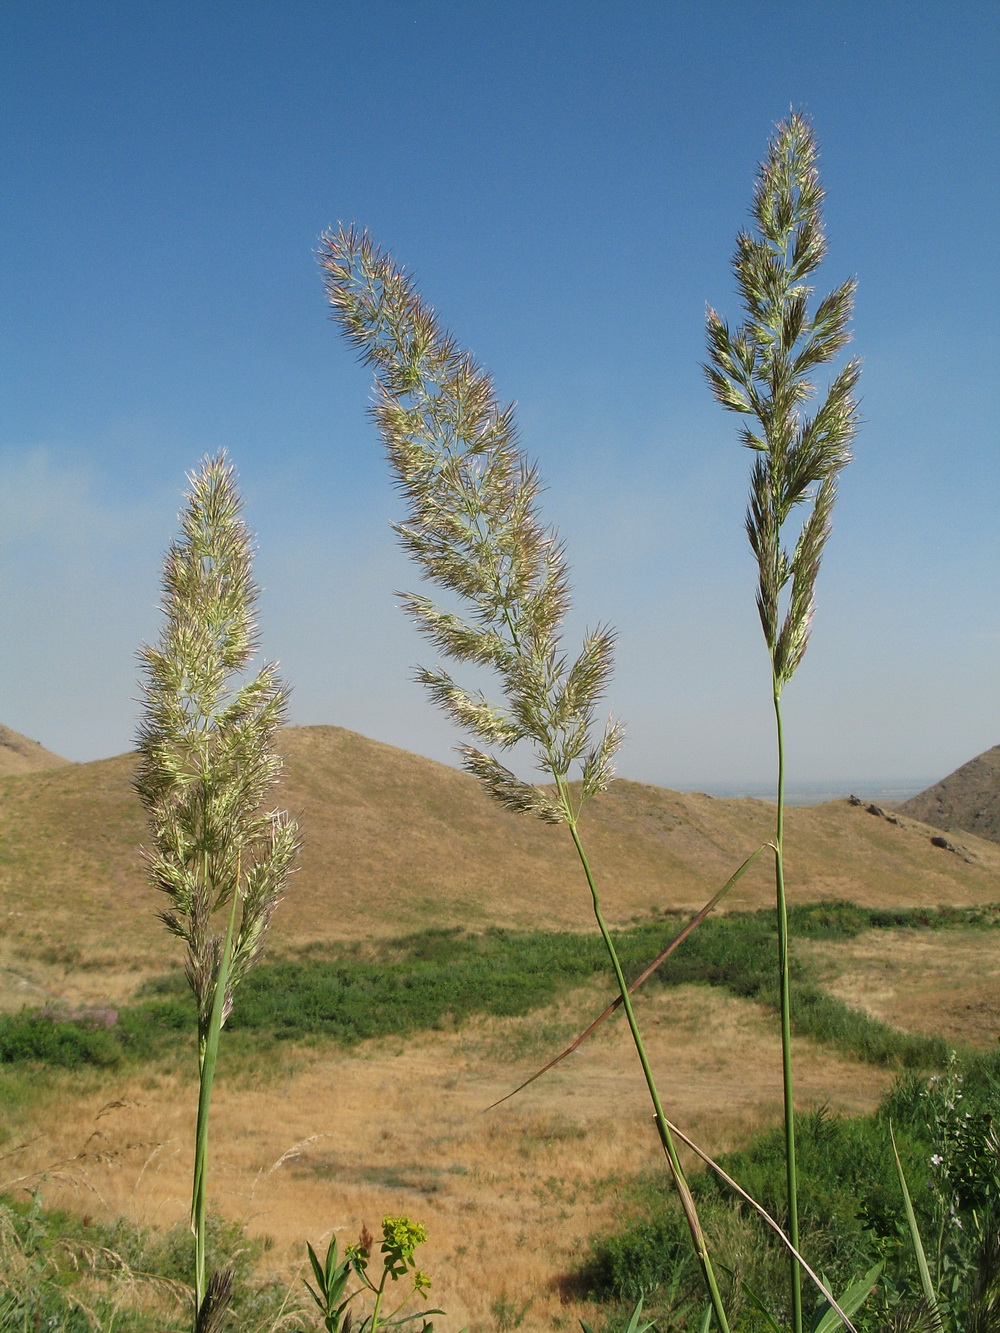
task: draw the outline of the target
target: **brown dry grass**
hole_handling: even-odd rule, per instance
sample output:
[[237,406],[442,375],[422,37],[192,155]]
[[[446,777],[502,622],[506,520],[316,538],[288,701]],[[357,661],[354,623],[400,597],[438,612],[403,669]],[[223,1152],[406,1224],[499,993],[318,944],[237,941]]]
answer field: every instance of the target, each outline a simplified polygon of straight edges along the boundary
[[825,967],[824,985],[832,994],[903,1030],[940,1035],[950,1042],[986,1048],[995,1045],[1000,1035],[1000,950],[995,932],[980,930],[940,930],[931,932],[906,929],[871,931],[844,943],[798,943]]
[[[448,1313],[447,1327],[494,1330],[496,1301],[529,1306],[524,1329],[572,1328],[588,1308],[568,1283],[592,1232],[611,1222],[621,1207],[621,1186],[633,1173],[662,1166],[643,1086],[623,1027],[610,1027],[558,1069],[505,1106],[484,1110],[535,1068],[553,1048],[538,1035],[573,1026],[599,1006],[598,991],[590,988],[568,997],[552,1011],[520,1020],[482,1019],[408,1042],[380,1041],[353,1051],[289,1050],[263,1074],[244,1071],[217,1084],[213,1107],[211,1190],[214,1207],[276,1241],[268,1262],[292,1277],[302,1263],[305,1239],[324,1244],[332,1226],[344,1242],[355,1238],[363,1222],[376,1232],[383,1213],[406,1213],[426,1223],[430,1237],[422,1264],[435,1278],[432,1296]],[[45,1201],[164,1227],[182,1220],[187,1214],[196,1087],[193,1075],[130,1073],[64,1096],[35,1117],[36,1141],[4,1163],[7,1179],[52,1167]],[[781,1082],[779,1040],[773,1020],[753,1005],[698,986],[649,995],[640,1000],[641,1016],[670,1114],[713,1150],[732,1146],[778,1114]],[[828,1101],[847,1112],[873,1108],[891,1076],[841,1060],[808,1042],[795,1043],[801,1104]]]
[[[397,933],[434,924],[591,929],[590,908],[565,830],[505,813],[489,802],[473,779],[453,769],[334,727],[287,728],[280,739],[289,772],[279,800],[301,819],[305,840],[300,868],[274,921],[274,945]],[[27,999],[60,997],[75,1003],[122,1002],[146,976],[177,964],[177,951],[154,915],[160,905],[144,880],[137,850],[146,836],[142,811],[129,786],[135,758],[128,756],[0,780],[0,890],[4,899],[0,945],[0,1006],[17,1007]],[[583,828],[609,919],[617,925],[668,908],[695,909],[707,899],[754,847],[771,836],[772,806],[756,800],[720,800],[621,781],[586,811]],[[910,820],[900,827],[841,801],[787,812],[786,878],[793,901],[845,896],[865,905],[979,904],[998,897],[1000,847],[968,836],[965,856],[932,847],[929,829]],[[765,856],[730,898],[732,908],[769,904],[773,890]],[[127,951],[122,948],[123,923],[127,923]]]

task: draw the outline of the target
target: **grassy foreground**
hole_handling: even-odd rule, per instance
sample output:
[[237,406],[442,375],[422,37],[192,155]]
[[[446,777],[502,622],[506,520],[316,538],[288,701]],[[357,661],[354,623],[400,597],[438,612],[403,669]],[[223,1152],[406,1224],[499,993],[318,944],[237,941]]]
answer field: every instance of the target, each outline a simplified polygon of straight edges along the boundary
[[[264,964],[247,979],[222,1080],[242,1086],[241,1101],[256,1102],[245,1086],[304,1042],[319,1059],[328,1047],[358,1049],[371,1038],[418,1041],[421,1030],[446,1036],[493,1014],[503,1023],[519,1015],[544,1014],[583,985],[595,1013],[607,992],[597,941],[571,932],[531,932],[431,930],[393,940],[345,945],[335,953],[321,946]],[[45,1276],[47,1300],[67,1302],[73,1290],[95,1305],[104,1289],[132,1313],[116,1316],[115,1328],[161,1330],[174,1297],[169,1283],[188,1281],[178,1258],[190,1249],[183,1229],[165,1235],[116,1223],[108,1229],[74,1214],[54,1214],[22,1194],[23,1202],[9,1212],[7,1236],[23,1272]],[[47,1079],[63,1098],[69,1078],[130,1080],[128,1087],[185,1063],[190,1001],[178,976],[154,984],[107,1029],[95,1019],[61,1023],[29,1012],[7,1017],[0,1026],[7,1105],[34,1094]],[[670,1312],[667,1327],[682,1328],[692,1280],[670,1209],[663,1209],[647,1176],[611,1174],[601,1189],[619,1199],[624,1229],[605,1231],[592,1250],[566,1256],[564,1278],[571,1296],[592,1295],[612,1320],[617,1303],[642,1289],[649,1309]],[[827,1230],[817,1243],[832,1276],[881,1245],[843,1202],[860,1197],[855,1187],[833,1208],[835,1174],[855,1162],[855,1177],[875,1192],[862,1217],[891,1217],[883,1115],[874,1117],[805,1116],[800,1127],[814,1192],[804,1199],[804,1226],[820,1218]],[[773,913],[736,913],[703,924],[648,985],[650,1004],[657,994],[715,993],[751,999],[773,1013],[767,958],[773,949]],[[946,1044],[879,1023],[829,995],[804,950],[795,968],[796,986],[810,1001],[797,1007],[807,1032],[826,1046],[886,1068],[947,1068]],[[989,936],[998,921],[994,909],[878,910],[842,903],[794,908],[795,933],[830,945],[902,930],[921,938]],[[588,1137],[563,1118],[531,1131],[531,1117],[520,1132],[504,1128],[492,1151],[501,1156],[527,1154],[555,1218],[585,1186],[569,1183],[552,1159],[553,1143],[563,1154],[587,1154]],[[700,1206],[720,1239],[722,1261],[758,1256],[752,1279],[765,1289],[780,1261],[705,1176],[695,1176]],[[248,1266],[241,1328],[272,1327],[299,1305],[295,1282],[248,1278],[255,1263],[270,1266],[261,1239],[234,1245],[231,1231],[222,1240]],[[751,1141],[729,1165],[771,1201],[780,1154],[770,1131]],[[506,1291],[478,1329],[554,1327],[524,1288]],[[677,930],[672,917],[616,933],[629,972],[637,971]],[[415,1161],[373,1169],[371,1182],[392,1199],[436,1187],[432,1173]],[[510,1045],[495,1052],[504,1062],[528,1053],[538,1066],[583,1024],[564,1015],[525,1050]],[[899,1098],[918,1096],[915,1080],[895,1097],[905,1159],[911,1165],[927,1162],[934,1151],[898,1110]],[[918,1206],[930,1217],[935,1197],[918,1169],[914,1171]],[[340,1173],[339,1158],[318,1155],[308,1172],[321,1184],[325,1172]],[[102,1250],[103,1275],[73,1276]],[[290,1326],[306,1328],[304,1306]],[[518,1080],[500,1071],[504,1092]],[[981,1061],[983,1087],[993,1076]]]
[[[899,1216],[900,1186],[889,1146],[893,1126],[943,1312],[960,1328],[991,1329],[995,1324],[976,1322],[970,1307],[979,1303],[996,1306],[1000,1275],[996,1252],[1000,1175],[995,1124],[1000,1113],[1000,1054],[994,1051],[953,1063],[939,1076],[903,1075],[873,1115],[844,1118],[821,1107],[796,1119],[804,1182],[800,1197],[802,1233],[814,1264],[836,1290],[844,1290],[857,1275],[878,1266],[878,1286],[868,1306],[855,1317],[860,1329],[875,1332],[924,1326],[906,1321],[920,1304],[920,1285],[909,1238]],[[663,1201],[654,1179],[645,1176],[632,1183],[632,1217],[618,1229],[595,1239],[582,1279],[597,1296],[629,1302],[642,1294],[670,1328],[689,1328],[699,1289],[687,1254],[679,1208]],[[734,1273],[732,1309],[745,1333],[768,1333],[771,1327],[756,1301],[773,1310],[782,1308],[785,1252],[715,1176],[707,1172],[695,1177],[695,1194],[722,1262]],[[782,1216],[785,1144],[778,1128],[759,1134],[741,1150],[724,1155],[719,1163],[774,1216]]]

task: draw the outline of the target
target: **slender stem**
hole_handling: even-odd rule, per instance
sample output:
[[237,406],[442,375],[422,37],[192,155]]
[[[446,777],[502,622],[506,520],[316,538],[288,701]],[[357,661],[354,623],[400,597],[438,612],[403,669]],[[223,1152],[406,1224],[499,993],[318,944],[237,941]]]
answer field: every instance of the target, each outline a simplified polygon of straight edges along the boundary
[[377,1329],[379,1324],[379,1315],[388,1273],[388,1269],[384,1269],[380,1283],[376,1293],[373,1312],[370,1326],[369,1333],[377,1333]]
[[[795,1136],[791,1031],[791,1014],[788,917],[784,881],[783,848],[785,761],[780,699],[780,684],[775,677],[773,693],[776,724],[778,763],[776,828],[774,844],[782,1055],[786,1173],[788,1208],[788,1233],[792,1248],[799,1250],[799,1226],[797,1196],[797,1166]],[[796,1256],[790,1255],[790,1272],[793,1333],[803,1333],[803,1313],[800,1269]]]
[[191,1226],[195,1241],[195,1328],[206,1291],[206,1199],[209,1111],[231,963],[238,894],[234,889],[232,905],[213,995],[213,1002],[209,1025],[199,1052],[199,1094],[192,1199]]
[[619,988],[622,1004],[654,1109],[655,1124],[686,1216],[694,1247],[703,1275],[720,1333],[729,1333],[729,1325],[704,1235],[693,1198],[669,1128],[633,1009],[628,988],[614,944],[603,917],[595,882],[581,841],[564,780],[558,778],[558,784],[568,816],[567,823],[590,889],[595,917],[610,958]]

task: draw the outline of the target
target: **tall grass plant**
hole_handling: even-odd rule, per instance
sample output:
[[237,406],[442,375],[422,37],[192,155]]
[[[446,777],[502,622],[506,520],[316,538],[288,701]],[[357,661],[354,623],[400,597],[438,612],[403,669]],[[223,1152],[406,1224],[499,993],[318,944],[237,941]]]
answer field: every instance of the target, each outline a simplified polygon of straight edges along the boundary
[[[612,670],[614,632],[602,624],[587,633],[579,653],[571,662],[562,645],[561,626],[571,600],[561,541],[539,518],[539,474],[517,447],[512,409],[499,404],[489,377],[439,324],[407,275],[363,233],[342,229],[325,235],[319,259],[335,320],[375,374],[377,398],[373,409],[397,486],[408,505],[408,517],[394,529],[424,578],[458,601],[456,613],[422,594],[406,593],[401,601],[419,629],[441,653],[469,667],[491,670],[503,702],[460,684],[441,666],[420,669],[417,678],[450,719],[478,743],[459,747],[463,765],[503,807],[566,828],[579,860],[654,1111],[656,1127],[685,1215],[718,1327],[726,1333],[729,1327],[718,1282],[682,1164],[668,1124],[580,832],[579,819],[584,802],[607,787],[624,730],[614,719],[598,729],[595,718]],[[496,755],[528,748],[546,785],[525,781]],[[576,792],[570,785],[573,772],[580,776]]]
[[[588,632],[574,657],[561,638],[571,593],[562,544],[540,518],[540,478],[517,445],[512,410],[498,403],[489,377],[442,327],[407,275],[362,232],[341,229],[324,237],[320,261],[335,320],[376,376],[375,418],[407,513],[395,532],[440,602],[422,593],[402,594],[403,607],[439,654],[492,681],[490,693],[458,680],[442,665],[420,668],[417,680],[471,742],[460,747],[463,766],[501,806],[563,829],[581,867],[606,959],[630,1030],[677,1201],[597,1253],[590,1274],[606,1294],[635,1301],[628,1328],[640,1328],[643,1298],[669,1284],[668,1316],[679,1326],[747,1332],[804,1333],[803,1271],[826,1296],[813,1315],[813,1333],[846,1328],[883,1271],[877,1303],[857,1317],[865,1331],[929,1327],[991,1333],[1000,1327],[1000,1191],[997,1072],[987,1061],[971,1067],[965,1086],[982,1093],[979,1110],[960,1110],[964,1073],[902,1083],[876,1118],[796,1117],[791,1042],[794,1031],[820,1037],[865,1060],[923,1068],[948,1062],[943,1042],[902,1035],[832,999],[792,955],[792,932],[846,934],[882,923],[852,905],[790,908],[784,875],[785,747],[781,701],[806,652],[838,482],[858,426],[858,360],[846,362],[813,412],[813,371],[838,357],[849,339],[853,278],[814,304],[811,278],[826,254],[815,138],[805,118],[794,112],[778,126],[758,173],[750,230],[739,233],[733,266],[746,317],[736,330],[709,310],[707,379],[718,402],[744,419],[739,438],[753,452],[746,529],[757,567],[757,607],[769,657],[777,752],[773,917],[735,913],[725,922],[707,918],[756,853],[672,942],[609,930],[580,827],[584,805],[607,788],[624,731],[616,720],[599,718],[611,674],[615,633],[604,624]],[[251,544],[233,469],[221,453],[192,474],[179,534],[164,563],[161,639],[140,650],[144,681],[136,789],[149,818],[148,876],[167,901],[160,918],[185,945],[187,1009],[167,984],[160,995],[102,1025],[46,1012],[0,1019],[0,1062],[108,1069],[191,1021],[197,1040],[199,1091],[190,1222],[194,1333],[219,1333],[236,1315],[237,1265],[215,1246],[207,1207],[210,1106],[223,1027],[354,1041],[477,1012],[520,1013],[597,969],[596,951],[572,937],[434,932],[393,943],[374,977],[371,956],[285,960],[251,975],[298,849],[297,827],[285,812],[268,809],[281,764],[273,745],[286,711],[286,692],[271,664],[247,678],[257,647]],[[751,1145],[689,1180],[677,1144],[702,1152],[667,1118],[630,997],[636,985],[655,974],[661,982],[704,981],[776,1007],[782,1035],[783,1128]],[[346,1330],[355,1316],[348,1305],[367,1290],[373,1304],[360,1329],[409,1323],[426,1315],[383,1311],[387,1292],[402,1278],[408,1299],[427,1290],[413,1255],[425,1232],[406,1218],[383,1218],[382,1275],[367,1274],[370,1246],[310,1255],[313,1297],[327,1328]],[[0,1207],[0,1241],[11,1261],[57,1290],[60,1274],[42,1268],[44,1217],[38,1201],[24,1217]],[[24,1304],[9,1283],[0,1286],[0,1323]],[[493,1312],[513,1328],[526,1314],[504,1296]],[[907,1234],[918,1264],[920,1291],[903,1272]],[[839,1307],[827,1290],[827,1277],[846,1291]],[[801,1256],[802,1235],[823,1278]],[[230,1022],[238,986],[243,1012]],[[761,968],[766,946],[777,967]]]
[[234,991],[260,957],[266,932],[297,850],[297,826],[284,812],[263,809],[282,766],[272,744],[286,713],[286,692],[270,664],[246,682],[242,678],[257,648],[251,545],[233,469],[221,453],[191,475],[179,537],[171,546],[164,565],[162,609],[165,623],[158,644],[139,649],[144,675],[144,710],[138,737],[139,765],[134,786],[148,814],[152,843],[146,858],[150,880],[169,900],[160,919],[186,946],[186,976],[196,1003],[199,1090],[191,1216],[194,1245],[194,1333],[218,1333],[233,1294],[233,1267],[206,1268],[208,1150],[210,1105],[221,1031],[232,1009]]
[[[848,341],[855,282],[850,278],[809,311],[812,288],[807,281],[825,257],[826,245],[821,218],[822,188],[816,166],[817,146],[810,125],[795,112],[778,127],[759,170],[752,209],[756,232],[740,231],[732,265],[747,317],[735,332],[712,308],[708,314],[709,385],[722,406],[750,420],[740,429],[741,442],[754,453],[746,529],[758,568],[757,606],[771,665],[771,689],[777,736],[777,803],[774,844],[789,1238],[798,1249],[798,1178],[795,1139],[789,930],[784,871],[785,751],[780,699],[805,654],[813,615],[817,574],[830,529],[838,475],[850,459],[850,445],[859,421],[854,392],[860,373],[860,361],[850,360],[834,379],[821,405],[809,416],[802,407],[816,391],[810,377],[816,367],[833,359]],[[793,1333],[803,1333],[803,1302],[798,1263],[790,1259]],[[794,546],[787,547],[789,527],[793,530]],[[796,511],[805,508],[806,516],[799,524]]]

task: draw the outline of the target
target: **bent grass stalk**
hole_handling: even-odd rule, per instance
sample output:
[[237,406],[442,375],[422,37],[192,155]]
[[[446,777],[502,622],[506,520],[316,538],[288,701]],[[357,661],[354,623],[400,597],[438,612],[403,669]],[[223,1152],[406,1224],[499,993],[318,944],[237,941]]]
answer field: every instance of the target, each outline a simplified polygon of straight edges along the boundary
[[[861,364],[853,358],[835,378],[822,404],[810,418],[801,406],[816,391],[808,376],[814,366],[830,361],[849,342],[848,326],[856,283],[851,278],[822,300],[811,317],[807,307],[813,290],[804,280],[821,264],[826,248],[820,210],[823,194],[815,164],[818,151],[811,127],[797,112],[779,124],[758,174],[752,210],[757,234],[739,233],[733,265],[747,318],[734,333],[712,308],[707,317],[709,364],[704,368],[710,387],[722,407],[756,419],[740,431],[741,441],[755,453],[746,528],[759,570],[757,606],[771,662],[777,746],[777,807],[774,844],[789,1238],[795,1251],[799,1242],[791,1032],[788,919],[784,875],[785,752],[781,708],[782,689],[792,677],[806,650],[814,607],[815,582],[828,534],[838,475],[850,459],[850,444],[859,423],[854,392]],[[798,1260],[790,1259],[793,1333],[802,1333],[803,1313]],[[782,543],[784,526],[799,505],[810,506],[791,555]]]
[[[711,912],[728,892],[737,883],[756,860],[762,851],[772,844],[762,844],[744,862],[725,884],[626,988],[629,995],[636,991]],[[619,995],[565,1048],[517,1087],[490,1105],[487,1109],[492,1109],[515,1096],[570,1055],[623,1005],[623,997]]]
[[[180,536],[170,547],[164,566],[161,606],[166,621],[157,646],[142,645],[144,709],[136,741],[140,759],[134,785],[148,816],[153,845],[145,854],[150,881],[170,899],[160,919],[187,947],[186,974],[197,1004],[199,1090],[191,1219],[195,1250],[195,1331],[209,1333],[220,1328],[233,1290],[230,1269],[206,1275],[206,1194],[210,1105],[221,1031],[230,1012],[235,989],[261,955],[264,938],[298,847],[297,826],[283,811],[262,812],[265,799],[279,777],[281,762],[273,749],[274,734],[285,719],[287,695],[273,665],[265,665],[251,681],[238,683],[257,648],[251,545],[233,469],[221,453],[190,476]],[[212,929],[219,913],[227,914],[224,933]]]
[[[610,676],[615,635],[604,625],[587,633],[579,656],[570,665],[562,649],[559,629],[570,602],[561,544],[538,518],[539,475],[517,448],[512,409],[499,407],[489,378],[438,324],[406,275],[362,233],[341,228],[324,236],[319,259],[335,320],[375,373],[377,398],[373,410],[397,484],[409,506],[409,517],[394,530],[425,577],[457,595],[467,609],[463,617],[418,594],[403,594],[402,603],[425,636],[448,657],[495,671],[505,694],[503,706],[457,684],[443,668],[420,668],[416,677],[452,720],[486,746],[508,752],[524,742],[533,748],[535,767],[555,785],[555,792],[522,780],[493,754],[468,744],[459,748],[464,766],[503,807],[567,826],[590,889],[595,917],[614,969],[623,1006],[655,1112],[657,1129],[684,1211],[718,1327],[728,1333],[729,1324],[697,1212],[669,1129],[578,828],[579,811],[587,799],[607,787],[623,731],[610,719],[598,739],[593,737],[596,708]],[[581,784],[575,797],[567,775],[578,764]]]

